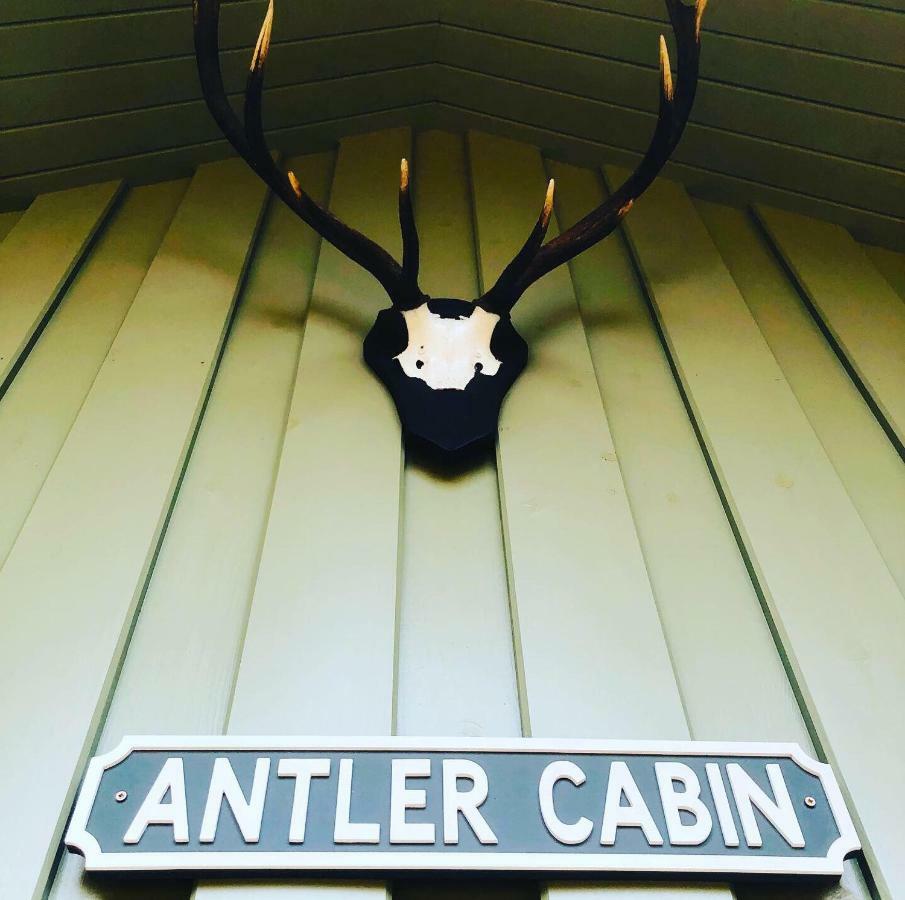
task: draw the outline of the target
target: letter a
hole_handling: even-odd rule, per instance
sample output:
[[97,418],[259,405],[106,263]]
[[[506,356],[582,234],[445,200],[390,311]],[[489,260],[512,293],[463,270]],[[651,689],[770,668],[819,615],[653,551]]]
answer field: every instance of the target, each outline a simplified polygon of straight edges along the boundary
[[[618,827],[640,827],[647,841],[650,846],[662,846],[663,840],[638,787],[626,763],[621,761],[615,761],[611,765],[602,823],[600,843],[604,845],[615,845],[616,835]],[[623,793],[628,801],[628,806],[620,806]]]
[[[167,759],[136,814],[123,839],[124,844],[138,844],[149,824],[167,824],[173,827],[173,839],[175,843],[188,843],[189,839],[183,760],[177,757],[172,757]],[[165,804],[163,800],[169,791],[171,801]]]

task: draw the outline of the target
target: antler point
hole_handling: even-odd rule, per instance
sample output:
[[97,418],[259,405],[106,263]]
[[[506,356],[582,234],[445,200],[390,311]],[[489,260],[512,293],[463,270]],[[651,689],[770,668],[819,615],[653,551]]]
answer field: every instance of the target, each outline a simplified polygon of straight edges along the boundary
[[659,38],[659,58],[661,74],[661,89],[664,96],[668,101],[672,101],[674,96],[674,88],[667,43],[664,35],[662,33]]

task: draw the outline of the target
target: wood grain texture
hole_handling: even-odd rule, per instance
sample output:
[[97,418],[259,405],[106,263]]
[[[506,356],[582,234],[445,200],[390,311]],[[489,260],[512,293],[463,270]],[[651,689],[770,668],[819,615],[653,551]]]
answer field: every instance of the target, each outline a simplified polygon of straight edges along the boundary
[[[2,740],[8,765],[1,789],[5,798],[23,813],[0,823],[3,853],[1,893],[22,898],[40,897],[77,784],[132,625],[132,621],[217,360],[263,204],[264,187],[243,165],[230,162],[208,166],[196,175],[0,574],[0,706],[3,710]],[[80,648],[80,652],[60,652],[62,648]]]
[[[8,179],[51,168],[85,165],[111,158],[215,141],[222,135],[202,100],[198,99],[175,105],[159,106],[0,132],[0,152],[8,161],[6,175]],[[278,134],[287,129],[330,118],[342,118],[373,111],[372,96],[392,97],[394,105],[408,106],[430,99],[429,71],[422,67],[396,67],[390,70],[270,89],[264,99],[265,124],[269,132]],[[238,105],[242,102],[242,94],[233,98]]]
[[[0,405],[0,531],[21,479],[38,498],[0,580],[0,738],[29,765],[46,766],[52,786],[66,780],[46,736],[51,713],[65,749],[89,732],[105,750],[125,732],[211,732],[234,731],[514,735],[521,711],[535,733],[795,740],[831,759],[856,803],[883,899],[898,891],[896,783],[897,719],[902,598],[892,578],[900,559],[902,464],[754,220],[739,210],[688,199],[676,186],[660,181],[629,218],[630,243],[615,235],[536,286],[515,311],[535,356],[505,406],[498,467],[486,456],[455,472],[400,450],[398,424],[389,401],[360,359],[361,338],[386,299],[375,284],[277,204],[266,215],[213,385],[194,354],[229,318],[224,269],[238,270],[254,229],[252,213],[217,212],[256,188],[239,162],[202,169],[159,246],[185,184],[133,188],[115,208]],[[412,155],[424,287],[435,295],[474,296],[479,276],[492,279],[535,219],[547,175],[557,177],[557,217],[568,225],[603,196],[600,174],[541,158],[535,149],[496,138],[431,132],[417,136]],[[395,190],[399,155],[412,150],[406,132],[391,132],[345,142],[332,195],[333,207],[398,254]],[[605,893],[608,900],[725,899],[722,886],[417,881],[392,886],[395,899],[578,900]],[[382,900],[382,885],[282,879],[203,883],[198,898]],[[48,900],[186,900],[189,882],[83,882],[81,859],[66,856],[48,888]],[[866,900],[871,894],[851,862],[841,884],[824,890],[738,887],[742,899]],[[32,793],[44,768],[18,802],[31,836],[69,803]],[[315,196],[328,196],[333,154],[291,161]],[[864,251],[877,274],[900,256]],[[246,226],[245,250],[224,235],[241,217]],[[93,706],[88,695],[101,682],[110,709]],[[10,664],[27,677],[28,691],[9,685]],[[113,631],[131,623],[127,653]],[[174,501],[164,472],[182,474]],[[195,434],[190,394],[204,410]],[[16,799],[11,767],[0,791]],[[24,863],[41,866],[29,838]],[[305,325],[315,266],[314,313]],[[200,301],[207,325],[187,315]],[[638,685],[650,658],[658,674]]]
[[62,289],[79,264],[92,239],[112,207],[121,188],[119,181],[84,187],[39,197],[20,218],[0,245],[0,394],[5,387],[31,340],[58,298]]
[[24,213],[24,211],[16,210],[0,213],[0,243],[5,237],[11,231]]
[[[688,736],[688,727],[631,513],[568,271],[562,267],[535,284],[517,304],[512,319],[533,350],[531,363],[514,388],[503,412],[498,443],[498,466],[524,734],[536,736],[601,736],[680,738]],[[545,175],[540,154],[532,148],[477,133],[468,134],[482,287],[487,288],[519,247],[536,213]],[[577,889],[553,884],[543,891],[548,900],[568,900]],[[661,887],[654,896],[665,899],[690,895],[684,888]],[[700,898],[728,898],[733,895],[723,887],[702,889]],[[600,885],[589,896],[610,898],[620,890]],[[558,224],[551,220],[551,237]]]
[[898,296],[847,232],[841,227],[758,205],[757,215],[814,311],[875,405],[901,454],[905,457],[905,309]]
[[[179,56],[160,59],[129,62],[120,65],[60,71],[17,78],[8,81],[0,95],[0,128],[18,128],[182,103],[201,99],[194,56]],[[267,65],[266,85],[270,89],[431,62],[433,58],[433,24],[418,24],[376,30],[275,43]],[[251,52],[247,47],[221,53],[221,66],[227,91],[235,95],[243,91]]]
[[[734,36],[829,54],[901,66],[905,65],[905,18],[885,12],[851,4],[810,0],[789,3],[784,0],[761,0],[754,16],[741,5],[717,2],[707,9],[707,28],[710,33]],[[567,0],[569,4],[668,23],[663,0]]]
[[[745,740],[755,732],[767,739],[808,743],[808,736],[774,643],[654,326],[639,279],[621,236],[617,234],[576,258],[570,265],[589,345],[639,537],[678,678],[691,733],[700,740]],[[606,196],[598,173],[556,163],[547,166],[556,181],[557,213],[565,224],[577,221]],[[762,687],[755,695],[748,688],[755,681]]]
[[[534,358],[508,398],[501,422],[498,452],[513,611],[516,631],[524,733],[587,736],[615,732],[629,737],[680,736],[688,733],[650,588],[567,269],[558,269],[536,284],[516,306],[512,320],[529,344]],[[536,214],[546,181],[540,155],[530,147],[472,132],[469,139],[482,286],[488,287],[521,244]],[[619,686],[633,683],[633,700]],[[637,695],[658,699],[639,705]]]
[[[830,200],[905,219],[905,193],[898,189],[903,175],[892,170],[873,165],[851,162],[758,138],[690,123],[672,158],[678,163],[695,166],[705,174],[743,179],[749,183],[802,193],[819,199]],[[492,76],[440,66],[436,76],[440,94],[449,103],[488,114],[503,110],[508,118],[611,145],[620,150],[641,154],[647,149],[656,124],[656,113],[642,112],[618,103],[602,102]]]
[[[735,205],[746,205],[756,200],[841,224],[859,239],[893,247],[902,246],[905,241],[905,220],[872,212],[799,193],[725,175],[684,163],[669,162],[664,170],[666,176],[681,181],[692,196]],[[430,115],[431,121],[448,130],[477,129],[542,147],[549,156],[578,165],[593,167],[600,165],[602,161],[633,168],[640,159],[639,155],[608,143],[589,141],[578,135],[557,131],[545,125],[531,125],[504,114],[488,114],[472,109],[470,97],[465,106],[437,103]]]
[[[807,100],[773,94],[722,81],[702,80],[698,86],[692,118],[696,124],[841,157],[901,169],[903,165],[899,121]],[[652,57],[642,64],[591,52],[533,42],[449,24],[440,30],[437,46],[437,61],[443,64],[642,111],[656,113],[658,101],[655,85],[657,76]],[[556,124],[557,106],[553,101],[543,111],[552,127]],[[700,159],[701,164],[719,157],[714,149]]]
[[[361,342],[377,311],[389,303],[376,281],[327,244],[321,251],[262,553],[229,719],[229,729],[237,733],[388,734],[393,732],[396,661],[397,560],[402,462],[399,428],[391,402],[361,362]],[[340,146],[330,203],[331,210],[398,254],[400,247],[396,208],[398,160],[410,152],[409,131],[395,130],[345,142]],[[387,894],[384,886],[321,885],[283,882],[258,888],[261,897],[281,896],[378,900]],[[247,885],[200,883],[194,894],[196,900],[249,895]]]
[[[674,666],[691,735],[697,740],[748,740],[754,733],[771,740],[796,742],[813,754],[812,743],[773,639],[670,367],[624,239],[615,235],[573,260],[570,266],[600,390],[606,408],[632,511]],[[548,172],[556,178],[557,209],[563,223],[575,222],[605,197],[600,177],[592,171],[558,164],[548,165]],[[867,900],[869,893],[856,863],[849,862],[840,887],[812,894],[834,899]]]
[[[62,185],[87,185],[119,174],[131,183],[145,183],[190,175],[198,165],[234,156],[226,139],[220,138],[186,146],[135,154],[59,169],[0,179],[0,205],[11,208],[26,205],[35,194],[47,190],[55,190]],[[346,135],[421,122],[424,104],[412,106],[392,106],[392,98],[387,98],[390,105],[379,110],[361,114],[326,118],[320,121],[288,127],[267,135],[274,149],[278,151],[311,153],[335,149],[336,141]]]
[[887,281],[899,295],[901,299],[905,300],[905,253],[877,246],[862,244],[862,248],[874,265]]
[[[875,64],[864,60],[798,50],[791,47],[709,31],[708,10],[701,63],[701,78],[844,108],[903,119],[902,92],[905,85],[905,68]],[[596,54],[655,68],[657,40],[664,27],[660,21],[616,14],[605,10],[591,10],[572,3],[543,0],[498,0],[490,5],[476,0],[457,0],[443,6],[443,21],[535,43]]]
[[[0,77],[15,77],[42,72],[117,64],[174,56],[193,56],[191,5],[180,4],[179,8],[140,10],[128,15],[116,14],[68,18],[6,26],[0,31],[6,52],[0,62]],[[279,41],[433,21],[430,7],[393,0],[378,4],[362,4],[356,0],[340,0],[330,4],[282,4],[278,9],[274,27],[274,39]],[[250,55],[267,6],[260,2],[224,3],[221,16],[221,45],[223,49],[246,48]]]
[[[510,106],[531,108],[519,116],[522,125],[559,131],[553,138],[577,154],[585,141],[631,145],[632,122],[655,107],[656,43],[666,15],[661,0],[428,0],[415,5],[396,0],[375,5],[343,0],[329,5],[279,3],[268,85],[298,95],[285,122],[314,124],[348,115],[370,116],[406,105],[401,98],[420,90],[423,100],[396,121],[362,121],[360,131],[400,124],[445,128],[442,104],[461,103],[462,91],[473,98],[473,118],[463,127],[494,129],[509,137]],[[860,209],[843,215],[867,220],[861,237],[895,246],[903,234],[885,219],[904,214],[892,179],[905,171],[900,132],[905,116],[905,17],[895,1],[763,0],[755,15],[735,2],[711,5],[706,18],[701,88],[691,122],[703,131],[682,144],[689,163],[698,168],[719,169],[753,199],[776,204],[764,191],[786,190],[828,203]],[[0,12],[0,38],[8,50],[0,61],[0,129],[7,182],[0,181],[1,208],[22,206],[39,192],[112,176],[146,181],[189,174],[172,168],[172,155],[187,155],[193,165],[229,152],[221,141],[213,155],[189,135],[210,126],[208,116],[189,111],[199,94],[192,51],[189,4],[168,0],[86,0],[75,9],[63,0],[8,1]],[[224,3],[222,37],[228,90],[241,91],[245,66],[264,11],[263,0]],[[510,89],[459,86],[456,100],[432,73],[442,65],[512,82]],[[331,129],[321,125],[306,134],[321,143],[282,142],[280,149],[297,153],[323,149]],[[414,66],[427,68],[389,88],[380,73]],[[571,126],[554,126],[559,112],[581,102],[586,110],[571,117]],[[600,111],[593,101],[616,105],[620,115]],[[624,163],[606,153],[594,161]],[[709,198],[734,203],[726,192]],[[80,166],[99,166],[89,177]]]
[[825,338],[752,217],[742,211],[700,201],[695,205],[788,381],[904,596],[905,592],[905,465]]
[[[419,735],[518,736],[520,728],[495,461],[492,450],[468,456],[462,465],[447,465],[411,447],[406,456],[401,535],[397,733]],[[477,276],[465,144],[461,135],[427,131],[417,138],[414,156],[414,201],[421,247],[420,287],[432,296],[450,296],[471,299],[477,296]]]
[[[905,886],[899,818],[891,813],[887,797],[905,788],[894,768],[901,723],[886,716],[905,674],[899,648],[905,638],[901,594],[768,347],[689,198],[679,186],[661,180],[638,202],[624,225],[668,345],[671,356],[763,600],[821,752],[833,762],[854,808],[872,873],[884,896],[894,897]],[[607,168],[609,184],[618,183],[626,173]]]
[[188,184],[185,180],[138,188],[128,193],[80,269],[39,340],[0,403],[0,496],[4,497],[0,517],[0,567],[7,556],[130,307]]
[[[129,650],[97,745],[100,753],[114,748],[126,733],[219,734],[225,727],[272,491],[320,241],[318,236],[280,203],[272,202],[250,267],[238,310],[130,643]],[[325,203],[334,166],[332,153],[288,161],[313,197]],[[73,900],[94,896],[97,889],[81,879],[82,860],[67,854],[55,878],[50,900]],[[156,882],[142,886],[156,900],[189,896],[185,881]],[[105,900],[133,900],[134,886],[115,881],[101,891]]]

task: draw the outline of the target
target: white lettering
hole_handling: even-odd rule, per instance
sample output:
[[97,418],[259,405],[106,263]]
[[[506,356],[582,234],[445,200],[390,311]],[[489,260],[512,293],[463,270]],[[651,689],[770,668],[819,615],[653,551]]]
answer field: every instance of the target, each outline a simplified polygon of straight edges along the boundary
[[748,847],[762,847],[762,839],[753,809],[754,805],[776,829],[792,848],[805,848],[805,842],[780,766],[774,763],[767,764],[765,768],[775,799],[771,799],[742,768],[739,764],[731,763],[726,767],[729,780],[738,810]]
[[[189,839],[183,759],[170,757],[166,760],[123,838],[124,844],[138,844],[150,824],[164,824],[171,825],[173,829],[173,840],[177,843],[188,843]],[[168,803],[162,802],[168,791],[171,797]]]
[[310,759],[290,758],[280,760],[278,764],[278,776],[295,778],[295,785],[289,835],[289,843],[304,843],[311,781],[312,777],[328,777],[330,773],[330,759]]
[[557,815],[554,804],[553,791],[556,781],[565,780],[578,787],[585,783],[586,776],[582,769],[572,762],[562,760],[551,763],[544,769],[539,782],[539,799],[542,817],[546,828],[558,842],[568,845],[578,845],[587,840],[593,829],[592,820],[582,816],[574,823],[565,823]]
[[[662,846],[663,840],[637,785],[626,763],[621,761],[616,761],[611,764],[603,815],[600,841],[602,845],[615,845],[617,829],[621,827],[640,827],[647,841],[650,846]],[[621,806],[623,793],[628,801],[628,806]]]
[[246,799],[232,767],[228,759],[220,757],[215,759],[199,837],[201,843],[214,843],[224,798],[231,810],[245,842],[257,843],[259,839],[270,764],[270,758],[257,758],[250,799]]
[[736,828],[719,764],[715,763],[707,763],[705,767],[709,783],[714,800],[721,831],[723,835],[724,844],[727,848],[740,846],[739,836]]
[[[667,826],[670,844],[676,846],[698,846],[708,838],[712,830],[712,816],[700,798],[701,787],[698,777],[690,767],[682,763],[670,762],[656,762],[655,771]],[[682,810],[690,814],[696,819],[693,823],[683,823],[681,816]],[[680,792],[676,790],[676,782],[681,783],[684,789]]]
[[408,778],[425,778],[431,775],[431,759],[402,758],[392,760],[390,811],[390,844],[433,844],[435,840],[435,826],[431,823],[415,823],[407,821],[405,812],[409,809],[426,809],[426,791],[422,789],[408,789],[406,783]]
[[[443,800],[444,844],[457,845],[459,840],[458,813],[462,814],[482,845],[494,845],[498,843],[497,838],[485,819],[479,811],[479,807],[486,801],[489,790],[488,778],[483,768],[472,761],[463,759],[444,759],[443,764]],[[472,788],[461,792],[458,787],[458,779],[469,779],[472,783]]]
[[342,844],[378,844],[380,839],[380,823],[354,823],[350,821],[350,811],[352,790],[353,760],[349,758],[340,759],[334,833],[334,842]]

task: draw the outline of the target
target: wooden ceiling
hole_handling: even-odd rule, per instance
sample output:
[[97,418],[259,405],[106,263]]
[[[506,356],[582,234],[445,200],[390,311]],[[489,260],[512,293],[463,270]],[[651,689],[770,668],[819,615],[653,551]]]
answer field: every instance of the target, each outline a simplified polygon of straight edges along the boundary
[[[493,131],[543,146],[547,152],[579,163],[633,163],[650,138],[657,100],[656,41],[665,17],[661,0],[408,0],[305,2],[278,2],[265,112],[274,146],[290,151],[323,148],[342,135],[394,124]],[[692,121],[668,171],[697,195],[732,202],[761,201],[842,223],[863,239],[905,247],[905,0],[712,0],[705,19],[702,79]],[[199,162],[227,155],[228,149],[200,102],[191,47],[191,13],[189,0],[79,0],[77,16],[68,0],[3,0],[0,20],[0,208],[22,207],[37,193],[117,176],[145,182],[186,173]],[[238,94],[265,4],[260,0],[223,2],[222,39],[227,86]]]

